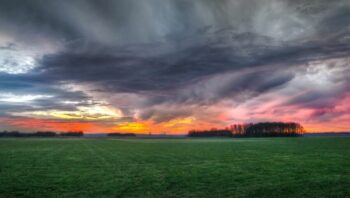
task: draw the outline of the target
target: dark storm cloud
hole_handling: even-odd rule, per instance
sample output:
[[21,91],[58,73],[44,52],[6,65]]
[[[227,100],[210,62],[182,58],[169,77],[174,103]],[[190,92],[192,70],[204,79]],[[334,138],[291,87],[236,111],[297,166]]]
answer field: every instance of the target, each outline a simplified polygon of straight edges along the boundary
[[325,18],[320,24],[319,28],[321,32],[332,33],[340,32],[342,33],[347,32],[349,31],[350,23],[350,7],[342,7],[344,8],[340,8],[335,12],[334,12]]
[[[259,32],[279,37],[297,37],[303,34],[308,35],[308,33],[297,33],[301,30],[309,31],[313,28],[333,30],[331,26],[347,25],[346,17],[349,4],[347,1],[297,1],[287,0],[283,1],[269,0],[253,0],[239,1],[219,0],[214,2],[210,0],[189,1],[185,0],[148,0],[144,1],[132,0],[105,1],[83,0],[70,1],[66,0],[57,1],[37,0],[25,1],[17,0],[1,0],[0,24],[6,28],[2,31],[12,33],[23,40],[30,42],[32,38],[44,36],[58,39],[69,43],[78,40],[82,40],[107,46],[114,46],[120,44],[126,44],[149,43],[167,40],[182,41],[188,36],[201,34],[213,30],[217,32],[224,30],[236,30],[240,32]],[[316,27],[319,23],[320,27]]]
[[[54,93],[60,100],[66,98],[81,100],[88,98],[83,93],[59,90],[53,87],[65,83],[92,84],[95,90],[112,94],[133,93],[144,96],[147,100],[143,105],[156,105],[164,103],[213,103],[226,98],[245,100],[287,85],[295,76],[294,70],[299,70],[310,61],[347,57],[350,50],[350,3],[343,1],[332,2],[320,0],[306,1],[249,0],[245,1],[213,0],[190,1],[180,0],[147,0],[92,1],[88,0],[62,1],[33,0],[29,1],[1,1],[0,16],[1,33],[13,36],[18,43],[25,45],[41,45],[48,43],[61,48],[37,58],[38,67],[26,74],[13,76],[0,74],[0,90],[25,93]],[[141,118],[160,120],[188,114],[188,112],[175,112],[167,114],[153,109],[148,109],[142,113]],[[314,92],[301,98],[296,98],[289,103],[307,103],[317,96],[330,96],[330,94]],[[49,100],[39,101],[44,108],[64,108]],[[2,50],[12,49],[19,44],[10,43],[1,46]],[[342,84],[346,78],[340,78]]]
[[223,97],[227,97],[227,94],[232,94],[239,93],[243,92],[247,90],[255,94],[263,93],[268,91],[271,89],[278,87],[287,83],[294,78],[293,73],[285,72],[273,72],[273,70],[268,70],[266,71],[261,71],[250,73],[234,78],[221,89],[217,91],[219,98]]
[[[123,52],[113,51],[98,53],[94,51],[74,52],[69,51],[58,54],[50,55],[45,56],[41,62],[43,70],[48,77],[53,79],[66,81],[94,83],[102,87],[102,91],[111,92],[130,92],[134,93],[147,91],[154,92],[166,92],[177,91],[185,86],[197,83],[212,76],[229,72],[239,71],[248,67],[263,67],[269,65],[280,65],[280,67],[266,72],[258,72],[237,77],[218,93],[218,96],[230,95],[239,91],[251,90],[257,92],[263,92],[267,91],[271,88],[284,84],[293,79],[292,74],[282,74],[279,72],[299,64],[304,64],[310,61],[341,57],[346,56],[350,49],[350,46],[346,44],[334,44],[333,41],[329,41],[322,46],[317,43],[303,43],[291,46],[257,46],[253,45],[245,46],[220,46],[219,42],[190,47],[183,50],[162,55],[147,57],[129,52]],[[244,38],[251,42],[252,37],[243,35],[241,39],[232,42],[244,42]],[[242,54],[242,51],[248,54]],[[235,85],[233,88],[231,84]]]
[[[347,29],[348,20],[344,19],[349,13],[346,8],[339,8],[339,12],[335,11],[324,17],[319,25],[315,25],[316,31],[312,38],[290,42],[282,42],[270,36],[265,36],[251,32],[238,32],[233,28],[229,28],[210,31],[212,27],[199,28],[194,37],[190,34],[181,34],[180,44],[170,39],[157,45],[135,45],[131,48],[107,47],[102,44],[77,42],[69,49],[59,53],[45,56],[40,64],[53,79],[62,80],[69,80],[79,82],[93,82],[103,87],[104,91],[117,92],[163,91],[176,90],[209,76],[227,72],[237,71],[243,68],[277,64],[282,64],[281,69],[298,64],[303,64],[309,61],[347,56],[350,48],[348,42],[344,42],[350,35]],[[156,49],[163,49],[168,53],[144,55]],[[248,81],[251,85],[241,86],[248,88],[260,83],[255,81]],[[332,34],[328,34],[329,38],[320,38],[333,29]],[[170,46],[175,46],[175,49],[167,50]],[[231,94],[228,88],[226,94]],[[182,46],[181,41],[187,44]],[[325,2],[319,1],[320,5]],[[247,78],[242,77],[243,81]],[[281,84],[286,82],[282,80]]]

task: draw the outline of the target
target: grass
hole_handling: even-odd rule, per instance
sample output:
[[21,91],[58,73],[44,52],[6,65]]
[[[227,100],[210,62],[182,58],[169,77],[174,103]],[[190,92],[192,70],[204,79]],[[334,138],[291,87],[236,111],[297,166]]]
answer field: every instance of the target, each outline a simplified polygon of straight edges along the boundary
[[169,140],[141,139],[0,139],[0,197],[8,198],[15,197],[151,197],[315,197],[350,197],[350,138],[263,138],[259,139],[191,139]]

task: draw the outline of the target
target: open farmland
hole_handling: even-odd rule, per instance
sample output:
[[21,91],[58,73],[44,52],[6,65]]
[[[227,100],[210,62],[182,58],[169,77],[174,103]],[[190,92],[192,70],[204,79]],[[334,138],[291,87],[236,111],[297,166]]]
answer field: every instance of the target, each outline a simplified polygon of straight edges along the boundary
[[8,198],[15,197],[189,197],[350,197],[350,138],[332,137],[321,138],[313,137],[299,138],[200,139],[100,139],[68,138],[36,139],[32,138],[16,139],[0,139],[0,197]]

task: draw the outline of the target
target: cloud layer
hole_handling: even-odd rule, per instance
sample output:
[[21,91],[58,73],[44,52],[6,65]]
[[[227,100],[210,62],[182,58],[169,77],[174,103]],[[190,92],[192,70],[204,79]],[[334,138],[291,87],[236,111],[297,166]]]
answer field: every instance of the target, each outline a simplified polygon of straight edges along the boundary
[[[195,127],[212,127],[225,126],[233,122],[281,121],[297,121],[306,125],[311,131],[334,130],[350,130],[346,124],[350,110],[345,104],[348,100],[350,87],[349,55],[350,47],[350,3],[345,0],[333,1],[317,0],[307,1],[283,0],[219,0],[215,1],[207,0],[192,1],[180,0],[123,0],[98,2],[90,0],[63,1],[43,0],[22,1],[16,0],[1,0],[0,13],[0,114],[6,127],[17,128],[10,120],[27,119],[53,119],[62,120],[62,112],[66,116],[82,113],[75,121],[86,122],[86,117],[93,116],[100,119],[92,121],[109,130],[118,130],[118,126],[130,126],[126,123],[139,123],[151,130],[163,130],[182,132]],[[86,112],[100,107],[105,110],[92,115]],[[52,112],[61,112],[60,116],[53,116]],[[111,112],[118,112],[118,116],[109,116]]]

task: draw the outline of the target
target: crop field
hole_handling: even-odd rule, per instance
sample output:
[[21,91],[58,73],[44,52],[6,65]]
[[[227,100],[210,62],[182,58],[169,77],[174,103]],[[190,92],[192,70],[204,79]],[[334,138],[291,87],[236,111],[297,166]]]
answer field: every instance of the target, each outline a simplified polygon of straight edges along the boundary
[[0,139],[0,197],[8,198],[15,197],[151,197],[318,197],[350,197],[350,138],[342,137],[305,137],[303,138],[266,138],[226,139],[108,139],[68,138],[36,139],[32,138],[14,139]]

